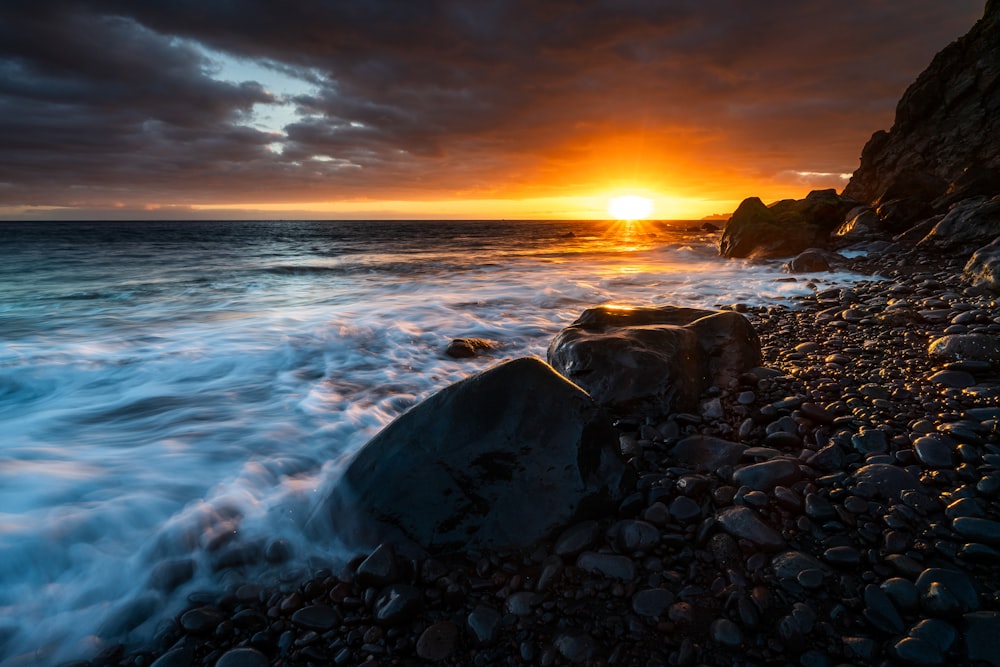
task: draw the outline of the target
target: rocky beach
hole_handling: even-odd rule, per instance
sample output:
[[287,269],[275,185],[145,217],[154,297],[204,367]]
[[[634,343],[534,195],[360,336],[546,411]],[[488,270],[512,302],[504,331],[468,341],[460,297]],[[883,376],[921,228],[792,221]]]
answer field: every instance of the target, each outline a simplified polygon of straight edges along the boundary
[[[505,665],[1000,665],[1000,244],[1000,3],[990,0],[983,20],[941,53],[902,97],[893,129],[876,133],[864,149],[860,167],[843,192],[826,191],[768,205],[753,197],[744,201],[719,236],[721,254],[787,262],[788,280],[812,284],[812,295],[780,308],[722,304],[720,310],[593,308],[553,340],[546,364],[530,358],[510,361],[449,387],[410,410],[360,450],[314,522],[317,530],[340,532],[361,554],[344,569],[316,565],[306,578],[234,584],[225,594],[195,594],[188,609],[161,627],[154,645],[136,653],[114,643],[88,665]],[[280,540],[255,547],[219,542],[218,568],[237,571],[256,557],[279,563],[286,557]],[[814,281],[829,267],[865,273],[871,279],[833,290]],[[164,590],[186,581],[183,562],[157,571]]]

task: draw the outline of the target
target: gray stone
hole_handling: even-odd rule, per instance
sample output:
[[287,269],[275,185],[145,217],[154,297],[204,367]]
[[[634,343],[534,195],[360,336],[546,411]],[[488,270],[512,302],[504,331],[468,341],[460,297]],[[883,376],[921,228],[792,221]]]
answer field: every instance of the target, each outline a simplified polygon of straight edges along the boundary
[[686,496],[678,496],[670,503],[669,514],[676,520],[684,524],[692,523],[701,519],[702,513],[701,506],[694,500]]
[[764,523],[755,511],[746,507],[735,506],[724,509],[717,514],[716,519],[724,531],[737,538],[745,539],[766,550],[778,550],[785,544],[780,534],[773,528]]
[[995,546],[1000,546],[1000,522],[989,520],[984,518],[968,517],[956,517],[952,522],[952,527],[954,531],[966,539]]
[[886,452],[888,448],[888,441],[884,432],[877,429],[863,429],[852,437],[851,441],[854,449],[863,454],[880,453]]
[[663,615],[667,610],[676,600],[674,593],[667,589],[661,588],[655,588],[638,591],[632,598],[632,608],[635,613],[641,616],[657,618]]
[[574,525],[563,531],[556,540],[554,547],[554,553],[560,556],[574,555],[590,547],[598,538],[600,534],[600,526],[596,521],[588,520]]
[[624,553],[630,553],[647,550],[658,544],[660,539],[659,530],[652,524],[644,521],[634,520],[622,520],[613,525],[610,532],[617,550]]
[[850,477],[855,485],[866,485],[873,490],[874,496],[886,499],[898,500],[904,490],[924,490],[923,484],[913,475],[905,469],[890,464],[878,463],[871,463],[860,468]]
[[498,638],[502,616],[494,609],[487,607],[478,607],[471,612],[467,618],[467,624],[477,645],[482,646],[488,646],[494,644]]
[[975,379],[969,372],[954,370],[942,370],[930,376],[927,381],[953,388],[964,388],[972,386],[976,383]]
[[724,618],[720,618],[713,621],[710,627],[710,635],[713,641],[730,648],[736,648],[743,642],[743,635],[741,630],[736,624],[729,620]]
[[479,338],[459,338],[451,341],[445,350],[445,354],[455,359],[471,358],[477,356],[481,353],[491,351],[497,347],[497,342]]
[[949,617],[979,609],[979,600],[971,579],[962,572],[940,568],[927,568],[920,574],[915,583],[919,594],[921,609],[930,616]]
[[548,360],[558,371],[590,393],[598,403],[620,414],[649,415],[696,409],[700,392],[712,385],[723,387],[761,362],[759,338],[746,318],[732,311],[713,311],[673,307],[621,308],[602,306],[588,309],[574,322],[555,337],[548,348]]
[[996,240],[976,250],[966,264],[963,270],[963,277],[973,285],[987,289],[994,292],[1000,291],[1000,235]]
[[930,434],[916,439],[913,444],[914,451],[918,459],[927,466],[944,468],[951,467],[953,463],[953,455],[956,444],[951,438],[940,434]]
[[735,471],[733,475],[733,482],[739,486],[746,486],[754,490],[767,491],[779,485],[788,485],[793,483],[801,477],[801,472],[797,463],[787,459],[774,459],[763,462],[746,466]]
[[734,465],[738,463],[746,449],[744,445],[709,436],[699,435],[694,435],[683,439],[674,445],[667,455],[669,461],[678,466],[701,472],[715,472],[721,467]]
[[888,633],[900,633],[904,628],[903,621],[897,610],[887,595],[876,585],[870,584],[865,587],[864,595],[865,607],[863,615],[870,623],[883,632]]
[[595,640],[588,635],[573,633],[564,633],[557,637],[554,644],[557,650],[565,659],[574,664],[578,664],[586,662],[592,659],[597,651],[597,646]]
[[635,566],[631,558],[619,555],[594,552],[583,552],[577,559],[576,566],[580,569],[593,574],[599,574],[606,577],[630,582],[635,576]]
[[977,333],[947,335],[934,340],[929,344],[928,353],[932,360],[942,362],[984,361],[993,364],[1000,362],[1000,338]]
[[239,648],[230,650],[223,654],[215,664],[215,667],[270,667],[270,662],[264,654],[252,648]]
[[382,587],[394,582],[397,576],[397,571],[395,555],[389,545],[381,544],[358,566],[354,577],[360,585],[366,587]]
[[444,660],[451,656],[456,648],[458,637],[458,628],[454,623],[447,621],[441,621],[426,628],[417,641],[416,650],[418,657],[424,660],[435,662]]
[[971,198],[955,204],[941,221],[919,242],[918,246],[926,246],[960,252],[970,252],[994,240],[1000,233],[1000,194],[992,199],[978,198]]
[[395,584],[386,588],[376,597],[374,607],[374,617],[377,622],[387,625],[397,625],[407,621],[423,606],[423,596],[420,590],[416,587],[404,584]]
[[617,434],[588,395],[537,359],[524,358],[506,362],[441,390],[390,424],[358,452],[311,521],[310,529],[321,534],[336,534],[340,539],[362,546],[410,540],[423,548],[522,547],[535,543],[578,517],[583,509],[610,508],[619,501],[629,476],[618,452]]
[[292,622],[302,627],[319,632],[326,631],[340,624],[341,619],[339,613],[331,607],[321,604],[318,604],[305,607],[296,611],[292,617]]
[[921,639],[913,637],[904,637],[893,645],[893,656],[907,665],[912,665],[916,667],[932,667],[943,664],[944,656],[929,643]]

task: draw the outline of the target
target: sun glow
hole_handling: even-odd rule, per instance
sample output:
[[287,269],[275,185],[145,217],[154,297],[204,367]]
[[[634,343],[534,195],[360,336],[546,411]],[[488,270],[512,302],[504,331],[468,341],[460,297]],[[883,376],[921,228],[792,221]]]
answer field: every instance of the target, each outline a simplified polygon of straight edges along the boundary
[[653,212],[653,203],[651,199],[634,195],[627,195],[611,198],[608,202],[607,211],[614,218],[618,220],[626,220],[630,221],[646,219]]

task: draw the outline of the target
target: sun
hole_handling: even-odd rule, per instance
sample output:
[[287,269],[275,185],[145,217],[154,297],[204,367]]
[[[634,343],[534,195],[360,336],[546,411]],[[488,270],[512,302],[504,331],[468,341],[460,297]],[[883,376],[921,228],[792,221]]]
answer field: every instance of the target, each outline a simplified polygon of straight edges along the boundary
[[608,203],[607,210],[612,217],[618,220],[630,221],[646,219],[653,212],[653,202],[649,198],[633,195],[626,195],[611,198]]

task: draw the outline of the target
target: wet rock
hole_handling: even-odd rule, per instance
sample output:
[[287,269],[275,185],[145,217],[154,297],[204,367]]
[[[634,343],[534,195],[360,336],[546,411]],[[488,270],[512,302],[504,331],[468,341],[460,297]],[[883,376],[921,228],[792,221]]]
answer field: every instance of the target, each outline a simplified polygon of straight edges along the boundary
[[654,618],[662,616],[676,600],[674,593],[667,589],[661,588],[654,588],[639,591],[632,597],[632,608],[635,613],[641,616]]
[[560,655],[573,664],[580,664],[591,660],[595,655],[597,651],[597,646],[595,640],[588,635],[575,633],[564,633],[557,637],[554,644]]
[[655,526],[645,521],[632,520],[618,521],[612,526],[611,534],[618,551],[625,553],[631,553],[642,550],[647,550],[659,543],[660,536],[659,531]]
[[709,630],[712,640],[726,647],[735,648],[741,645],[743,641],[743,634],[739,627],[730,620],[722,618],[714,620],[711,625]]
[[909,612],[916,609],[919,601],[919,593],[914,583],[907,579],[896,577],[885,580],[881,585],[882,589],[898,609],[905,612]]
[[214,607],[205,606],[189,610],[183,614],[180,619],[181,626],[187,631],[193,634],[206,634],[214,631],[216,627],[225,618],[220,610]]
[[598,403],[620,414],[665,414],[695,408],[701,391],[712,385],[723,387],[760,363],[760,344],[756,332],[746,318],[732,311],[713,311],[672,307],[650,308],[616,308],[605,306],[587,309],[576,321],[557,335],[548,348],[548,360],[558,371],[590,393]]
[[957,388],[963,388],[972,386],[976,383],[975,379],[970,373],[957,370],[942,370],[930,376],[927,381],[948,387]]
[[417,654],[421,659],[435,662],[445,660],[453,654],[457,645],[458,635],[458,627],[450,621],[442,621],[429,626],[420,636],[417,642],[416,649]]
[[784,265],[784,269],[791,273],[824,272],[829,271],[832,264],[843,259],[840,255],[818,248],[809,248],[800,253],[795,257]]
[[980,361],[992,364],[1000,363],[1000,339],[978,333],[944,335],[929,343],[928,352],[931,359],[940,362],[951,362]]
[[686,496],[678,496],[672,501],[669,509],[669,513],[671,517],[683,524],[693,523],[700,520],[702,514],[700,505],[694,500]]
[[267,562],[273,564],[279,564],[287,561],[293,556],[293,550],[290,544],[285,539],[276,539],[269,542],[265,548],[264,557]]
[[997,235],[997,219],[1000,215],[1000,195],[988,200],[984,198],[971,198],[955,204],[941,221],[919,242],[918,246],[931,247],[962,252],[970,252],[994,240]]
[[635,576],[635,566],[632,560],[625,556],[593,552],[583,552],[577,559],[576,566],[584,571],[624,581],[631,581]]
[[192,579],[195,571],[195,563],[193,559],[187,558],[178,558],[159,562],[153,569],[149,577],[149,585],[158,590],[166,592],[172,591]]
[[467,624],[477,645],[482,646],[488,646],[494,644],[497,640],[499,636],[500,626],[502,617],[496,610],[486,607],[478,607],[470,613],[467,619]]
[[928,568],[922,572],[915,583],[920,597],[920,607],[927,615],[939,617],[950,617],[979,609],[979,600],[973,584],[969,577],[961,572],[939,568]]
[[720,241],[720,254],[728,258],[761,257],[788,257],[812,247],[820,247],[826,245],[830,233],[842,223],[847,212],[856,206],[858,202],[842,199],[833,189],[810,192],[804,200],[785,200],[766,206],[756,197],[747,198],[739,206],[727,223]]
[[764,523],[756,512],[750,508],[737,506],[724,509],[717,514],[716,518],[721,528],[734,537],[745,539],[764,549],[775,550],[784,546],[784,541],[779,533],[775,529]]
[[374,606],[374,617],[376,621],[386,625],[397,625],[409,620],[423,605],[423,597],[421,591],[413,586],[402,584],[395,584],[386,588],[377,596]]
[[855,450],[863,454],[882,453],[888,451],[888,439],[883,431],[876,429],[864,429],[850,438]]
[[397,577],[397,570],[395,554],[390,546],[386,544],[381,544],[358,566],[355,575],[356,580],[362,587],[383,587],[395,581]]
[[223,654],[215,664],[215,667],[270,667],[270,662],[264,654],[252,648],[239,648],[230,650]]
[[471,358],[476,356],[483,352],[491,351],[497,347],[497,342],[479,338],[458,338],[451,341],[445,350],[445,354],[455,359]]
[[865,608],[863,614],[868,621],[882,632],[892,634],[902,632],[904,628],[903,620],[887,595],[877,586],[869,584],[864,591]]
[[506,362],[442,390],[394,421],[360,450],[310,522],[312,532],[336,532],[338,536],[361,545],[411,541],[424,548],[514,547],[531,545],[572,521],[583,508],[611,507],[621,496],[628,477],[618,451],[618,437],[588,396],[539,360],[524,358]]
[[994,292],[1000,291],[1000,238],[976,250],[965,265],[963,272],[965,279],[975,286],[982,287]]
[[738,485],[745,486],[757,491],[768,491],[778,485],[788,485],[793,483],[801,477],[799,466],[793,461],[785,459],[775,459],[746,466],[735,471],[733,475],[733,482]]
[[953,466],[953,454],[956,444],[952,439],[940,434],[930,434],[916,439],[913,444],[914,451],[918,459],[927,466],[945,468]]
[[943,664],[944,660],[944,655],[927,642],[921,639],[907,636],[893,644],[892,650],[894,657],[905,664],[917,667],[931,667]]
[[557,539],[554,546],[554,553],[560,556],[575,555],[593,545],[599,537],[600,527],[596,521],[588,520],[574,525],[563,531]]
[[890,464],[878,463],[872,463],[859,468],[851,477],[854,485],[864,485],[872,490],[873,496],[888,499],[898,500],[904,490],[925,490],[919,479],[905,469]]
[[957,517],[952,522],[952,528],[957,533],[966,539],[995,546],[1000,546],[1000,522],[990,520],[982,518],[968,517]]
[[292,616],[292,622],[304,628],[321,632],[328,630],[340,624],[341,620],[339,613],[329,606],[322,604],[317,604],[304,607],[295,612]]
[[720,468],[737,464],[747,446],[709,436],[695,435],[683,439],[674,445],[668,454],[669,460],[679,466],[702,472],[715,472]]

